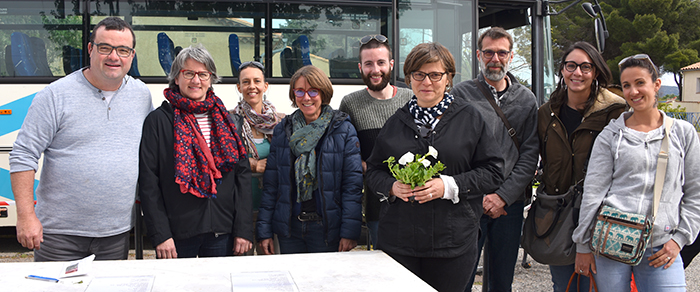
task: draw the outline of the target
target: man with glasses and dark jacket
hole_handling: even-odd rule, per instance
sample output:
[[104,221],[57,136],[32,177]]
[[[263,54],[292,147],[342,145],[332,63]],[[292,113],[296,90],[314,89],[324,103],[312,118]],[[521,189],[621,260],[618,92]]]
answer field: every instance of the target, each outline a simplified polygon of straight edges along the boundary
[[[367,35],[360,40],[359,61],[358,67],[361,73],[362,79],[368,87],[346,95],[341,102],[339,109],[349,114],[352,122],[357,131],[361,149],[363,172],[366,171],[366,160],[372,151],[376,137],[386,121],[390,117],[401,107],[407,103],[413,94],[411,90],[394,86],[389,84],[394,64],[392,53],[387,37],[380,35]],[[370,245],[376,248],[380,205],[379,197],[365,185],[365,218],[370,234]]]
[[[484,273],[484,291],[511,291],[515,264],[517,260],[523,217],[524,200],[531,195],[530,183],[534,175],[538,158],[537,115],[537,103],[534,94],[517,80],[508,70],[513,58],[513,40],[511,34],[499,27],[493,27],[482,34],[479,38],[477,56],[479,60],[480,72],[477,79],[461,82],[451,91],[455,97],[462,97],[479,109],[485,119],[491,126],[496,140],[505,158],[504,176],[506,181],[494,192],[483,197],[483,214],[480,221],[482,235],[479,240],[479,249],[485,246]],[[473,274],[466,290],[470,292],[474,279]],[[508,123],[507,127],[503,120],[504,116]]]

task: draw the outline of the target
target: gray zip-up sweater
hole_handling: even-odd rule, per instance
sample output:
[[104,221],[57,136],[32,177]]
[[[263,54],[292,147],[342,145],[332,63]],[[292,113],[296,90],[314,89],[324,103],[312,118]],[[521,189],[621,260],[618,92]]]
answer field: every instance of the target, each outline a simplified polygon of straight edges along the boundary
[[[606,126],[596,139],[590,159],[578,225],[572,237],[577,246],[577,253],[590,253],[589,242],[594,221],[601,203],[624,211],[652,215],[653,191],[658,156],[664,131],[664,126],[646,133],[633,130],[625,126],[625,120],[632,114],[628,111]],[[651,247],[662,245],[672,239],[681,247],[694,241],[700,229],[700,146],[697,132],[691,124],[682,120],[675,120],[669,136],[669,160],[657,215],[654,223]]]
[[37,202],[35,212],[43,227],[44,233],[93,237],[105,237],[120,234],[130,229],[132,209],[135,199],[135,191],[138,174],[138,153],[143,121],[153,107],[150,92],[143,82],[126,76],[109,104],[104,99],[102,92],[87,81],[81,69],[52,83],[36,94],[14,144],[10,157],[11,172],[37,171],[39,157],[44,153],[44,162],[38,187],[36,191]]
[[[477,108],[489,125],[505,159],[505,165],[503,169],[503,174],[506,179],[495,192],[509,205],[515,202],[525,199],[525,190],[530,184],[534,175],[537,164],[539,152],[539,142],[537,134],[537,112],[538,108],[536,99],[532,91],[520,84],[509,72],[506,77],[510,83],[507,90],[498,100],[499,106],[511,125],[516,131],[516,136],[520,144],[520,152],[509,134],[503,122],[473,80],[464,81],[456,85],[451,92],[456,97],[464,98],[469,103]],[[490,89],[492,94],[489,98],[493,98],[497,96],[494,88],[486,83],[483,74],[479,73],[477,80],[488,89]]]

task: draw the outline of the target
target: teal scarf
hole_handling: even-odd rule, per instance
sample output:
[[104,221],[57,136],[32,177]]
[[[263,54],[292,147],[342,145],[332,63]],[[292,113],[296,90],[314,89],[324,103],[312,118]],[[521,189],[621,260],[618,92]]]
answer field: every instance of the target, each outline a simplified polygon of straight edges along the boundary
[[294,156],[297,157],[294,163],[294,167],[297,190],[297,202],[307,201],[313,198],[313,191],[318,188],[316,168],[316,155],[315,148],[328,127],[333,117],[333,111],[331,107],[327,105],[323,105],[321,115],[315,120],[307,125],[303,113],[299,110],[295,111],[291,117],[293,128],[293,133],[290,139],[289,145]]

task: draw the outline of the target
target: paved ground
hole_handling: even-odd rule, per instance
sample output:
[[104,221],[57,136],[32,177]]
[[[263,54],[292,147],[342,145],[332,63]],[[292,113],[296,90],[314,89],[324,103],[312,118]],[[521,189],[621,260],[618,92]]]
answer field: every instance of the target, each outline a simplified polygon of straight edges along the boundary
[[[525,269],[519,264],[522,257],[522,250],[521,248],[519,260],[515,270],[515,276],[513,284],[513,292],[518,292],[551,291],[551,281],[548,267],[530,260],[532,267]],[[24,262],[33,260],[33,252],[27,250],[18,244],[14,235],[14,228],[0,228],[0,262]],[[700,258],[696,258],[686,270],[687,291],[700,291]],[[481,291],[481,276],[477,276],[472,291]],[[154,250],[150,249],[144,250],[144,258],[155,258]],[[135,253],[133,249],[130,252],[129,259],[134,259]],[[366,246],[358,246],[357,251],[364,250]]]

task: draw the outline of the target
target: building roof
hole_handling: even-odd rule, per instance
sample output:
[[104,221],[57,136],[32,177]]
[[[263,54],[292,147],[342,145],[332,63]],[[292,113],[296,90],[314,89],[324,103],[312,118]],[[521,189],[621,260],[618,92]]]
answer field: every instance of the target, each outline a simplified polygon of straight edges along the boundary
[[700,62],[694,64],[681,68],[681,71],[693,71],[700,70]]

